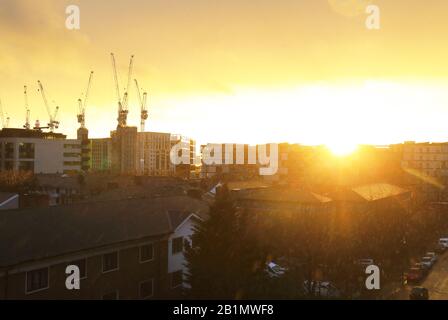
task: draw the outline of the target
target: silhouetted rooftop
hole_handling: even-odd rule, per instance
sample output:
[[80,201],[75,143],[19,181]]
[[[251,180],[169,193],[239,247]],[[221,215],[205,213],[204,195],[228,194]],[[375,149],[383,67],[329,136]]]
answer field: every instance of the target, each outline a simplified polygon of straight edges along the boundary
[[126,241],[166,235],[174,231],[180,223],[192,213],[196,213],[199,217],[205,217],[208,213],[208,206],[205,202],[184,196],[144,199],[134,199],[114,201],[105,201],[64,206],[10,210],[0,211],[0,266],[10,266],[23,262],[46,258]]

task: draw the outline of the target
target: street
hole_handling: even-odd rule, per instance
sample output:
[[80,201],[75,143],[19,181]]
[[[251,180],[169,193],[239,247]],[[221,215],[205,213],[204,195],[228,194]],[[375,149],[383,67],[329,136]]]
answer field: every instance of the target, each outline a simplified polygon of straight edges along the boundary
[[440,256],[439,255],[439,259],[423,282],[419,284],[413,284],[407,285],[401,289],[399,289],[389,297],[394,300],[408,300],[410,292],[413,286],[421,286],[427,288],[429,291],[429,300],[448,300],[448,254],[444,254]]

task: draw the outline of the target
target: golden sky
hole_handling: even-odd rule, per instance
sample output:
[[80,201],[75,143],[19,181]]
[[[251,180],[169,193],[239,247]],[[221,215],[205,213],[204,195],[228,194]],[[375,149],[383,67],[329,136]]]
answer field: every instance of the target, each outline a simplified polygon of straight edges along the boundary
[[[74,138],[76,130],[77,100],[85,90],[90,69],[95,73],[87,109],[87,125],[93,137],[106,137],[116,125],[116,100],[109,52],[116,54],[121,87],[124,87],[129,56],[135,54],[134,74],[142,87],[149,91],[149,119],[146,126],[147,130],[181,133],[191,136],[201,142],[243,142],[254,143],[287,141],[308,144],[333,143],[337,141],[384,144],[406,140],[429,141],[448,141],[448,60],[447,36],[448,32],[448,1],[442,0],[225,0],[4,0],[0,0],[0,95],[6,112],[11,118],[11,126],[21,126],[24,122],[23,84],[28,85],[32,123],[36,118],[46,122],[48,117],[37,89],[37,80],[43,81],[49,101],[60,105],[60,131]],[[381,30],[367,30],[365,26],[366,13],[363,8],[370,2],[379,6],[381,13]],[[78,4],[81,14],[81,30],[68,30],[65,26],[65,7],[70,4]],[[139,105],[132,85],[129,124],[139,126]]]

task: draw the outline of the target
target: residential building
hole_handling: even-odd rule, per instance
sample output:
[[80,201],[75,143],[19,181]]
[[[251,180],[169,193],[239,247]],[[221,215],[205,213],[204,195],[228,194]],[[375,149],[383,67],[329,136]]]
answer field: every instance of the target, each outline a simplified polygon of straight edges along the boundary
[[91,167],[91,143],[88,137],[88,129],[84,127],[82,127],[77,130],[77,139],[80,141],[81,145],[81,170],[85,172],[89,171]]
[[91,139],[91,171],[107,171],[111,170],[112,154],[112,142],[111,138],[99,138],[95,139]]
[[137,127],[124,127],[118,126],[116,130],[111,132],[112,150],[112,156],[111,167],[112,171],[117,173],[124,174],[136,174],[138,170],[137,151],[138,146],[137,135]]
[[137,132],[138,142],[138,150],[137,148],[139,167],[139,172],[141,175],[160,176],[169,176],[173,174],[173,170],[170,159],[171,143],[171,133],[147,132]]
[[[153,299],[182,297],[182,278],[176,264],[183,262],[180,254],[183,249],[175,247],[176,258],[169,254],[169,240],[174,236],[190,237],[189,233],[184,231],[192,217],[207,217],[208,205],[202,201],[185,196],[142,199],[131,199],[115,201],[102,201],[44,208],[10,210],[0,211],[0,253],[0,299]],[[80,272],[80,290],[69,290],[66,286],[66,269],[67,265],[76,265]]]
[[[416,169],[425,175],[441,179],[444,183],[448,183],[448,143],[423,143],[407,142],[401,145],[402,159],[402,167],[409,169]],[[397,145],[395,145],[396,149]]]
[[273,186],[265,188],[234,189],[232,193],[236,201],[237,207],[258,213],[269,212],[287,212],[292,214],[311,213],[331,213],[333,209],[333,198],[316,193],[304,188],[293,188],[282,186]]
[[173,232],[168,239],[168,270],[170,281],[170,286],[174,289],[179,287],[183,288],[187,288],[186,277],[188,273],[188,270],[184,253],[186,245],[192,246],[191,238],[194,232],[195,224],[199,221],[204,220],[204,216],[199,213],[191,213],[180,211],[179,212],[171,211],[170,216],[173,222],[177,227],[173,230]]
[[0,131],[0,170],[29,171],[36,173],[63,173],[70,174],[79,172],[81,169],[81,144],[79,140],[71,139],[66,139],[65,135],[59,133],[45,132],[38,130],[33,130],[5,128]]
[[448,196],[445,189],[448,184],[448,143],[427,143],[429,142],[419,143],[411,141],[401,144],[391,146],[401,157],[401,165],[403,169],[407,174],[406,184],[410,186],[426,200],[446,200]]

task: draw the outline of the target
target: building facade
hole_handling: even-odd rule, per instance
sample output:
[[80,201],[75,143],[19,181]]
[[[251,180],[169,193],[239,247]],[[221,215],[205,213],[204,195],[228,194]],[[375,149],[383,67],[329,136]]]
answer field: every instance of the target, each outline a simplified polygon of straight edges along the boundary
[[402,167],[407,168],[416,169],[428,176],[439,178],[445,183],[448,181],[448,143],[423,143],[407,142],[401,145],[402,157]]
[[112,155],[112,142],[111,138],[100,138],[96,139],[91,139],[91,171],[108,171],[111,169]]
[[[167,269],[167,241],[162,238],[148,238],[137,241],[130,242],[94,249],[86,250],[80,253],[64,255],[57,258],[43,259],[33,263],[26,263],[9,269],[0,273],[0,299],[91,299],[95,300],[108,299],[149,299],[166,298],[179,296],[179,289],[171,290]],[[79,290],[68,290],[66,286],[66,269],[68,265],[76,265],[80,271],[80,277]]]
[[170,159],[171,141],[171,133],[145,132],[138,132],[138,160],[139,174],[143,175],[158,176],[172,176],[173,170]]
[[[194,216],[205,218],[209,208],[205,202],[185,196],[153,198],[105,201],[40,208],[5,210],[0,213],[0,225],[5,228],[0,237],[0,299],[162,299],[182,297],[182,289],[184,282],[184,240],[188,240],[193,230],[191,223]],[[67,285],[68,275],[66,271],[68,266],[76,266],[79,271],[79,289],[74,289]]]
[[91,143],[88,136],[88,129],[83,127],[82,127],[77,130],[77,140],[79,140],[81,145],[81,170],[85,172],[89,171],[91,167]]
[[60,173],[73,174],[81,171],[81,144],[79,140],[73,139],[66,139],[66,136],[58,133],[45,133],[38,130],[12,129],[4,129],[0,131],[0,170],[29,171],[36,173]]
[[111,132],[112,149],[112,162],[111,160],[112,171],[117,173],[124,174],[136,174],[138,169],[137,152],[138,145],[137,136],[137,127],[117,127],[116,130]]
[[448,184],[448,143],[418,143],[412,141],[401,144],[391,146],[401,157],[401,165],[403,169],[407,174],[406,184],[413,188],[420,195],[423,201],[427,200],[434,201],[448,199],[448,195],[445,188]]

